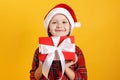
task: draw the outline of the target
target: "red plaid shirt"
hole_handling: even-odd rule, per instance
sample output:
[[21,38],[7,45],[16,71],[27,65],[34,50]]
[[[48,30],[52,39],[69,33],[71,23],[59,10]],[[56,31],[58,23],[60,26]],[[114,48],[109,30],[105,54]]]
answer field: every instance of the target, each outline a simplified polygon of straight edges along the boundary
[[[85,60],[82,52],[79,47],[76,46],[76,53],[75,51],[76,55],[77,53],[78,59],[77,63],[71,66],[71,68],[75,73],[75,79],[73,80],[87,80],[87,72],[85,64]],[[53,61],[52,65],[49,72],[49,80],[59,80],[61,73],[61,66],[60,61]],[[34,76],[34,74],[39,64],[39,60],[38,56],[39,52],[39,50],[38,48],[35,52],[34,59],[33,57],[32,69],[30,71],[30,80],[36,80]],[[69,80],[69,79],[65,73],[64,74],[62,78],[62,80]],[[40,79],[41,80],[48,80],[42,75]]]

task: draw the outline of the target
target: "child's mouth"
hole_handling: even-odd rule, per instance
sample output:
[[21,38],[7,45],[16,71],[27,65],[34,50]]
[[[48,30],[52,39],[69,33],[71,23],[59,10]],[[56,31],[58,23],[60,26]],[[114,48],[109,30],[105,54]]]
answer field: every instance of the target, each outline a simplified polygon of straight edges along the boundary
[[66,30],[54,30],[57,32],[64,32]]

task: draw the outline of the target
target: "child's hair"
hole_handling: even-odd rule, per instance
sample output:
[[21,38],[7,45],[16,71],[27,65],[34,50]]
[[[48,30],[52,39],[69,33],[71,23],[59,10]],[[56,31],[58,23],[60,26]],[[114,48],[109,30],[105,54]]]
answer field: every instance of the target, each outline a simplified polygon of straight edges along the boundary
[[74,27],[79,27],[80,25],[79,21],[78,23],[77,20],[77,19],[74,12],[72,8],[65,4],[61,3],[62,4],[59,4],[52,8],[47,14],[44,19],[44,25],[46,29],[47,33],[48,31],[48,36],[52,36],[50,32],[49,31],[49,27],[48,27],[51,20],[54,15],[59,14],[63,14],[68,20],[71,26],[70,31],[68,35],[69,36],[72,32]]

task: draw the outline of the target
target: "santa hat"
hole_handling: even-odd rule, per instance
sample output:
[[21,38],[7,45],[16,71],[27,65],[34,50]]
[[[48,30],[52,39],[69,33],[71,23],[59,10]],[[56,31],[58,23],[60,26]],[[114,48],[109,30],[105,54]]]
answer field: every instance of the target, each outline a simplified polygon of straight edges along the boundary
[[48,30],[48,26],[50,21],[54,15],[58,14],[62,14],[66,16],[69,21],[71,25],[71,33],[74,27],[80,27],[81,26],[80,22],[77,22],[77,19],[74,12],[72,8],[65,4],[59,4],[57,5],[49,11],[47,15],[45,16],[44,21],[44,25],[46,29],[47,30]]

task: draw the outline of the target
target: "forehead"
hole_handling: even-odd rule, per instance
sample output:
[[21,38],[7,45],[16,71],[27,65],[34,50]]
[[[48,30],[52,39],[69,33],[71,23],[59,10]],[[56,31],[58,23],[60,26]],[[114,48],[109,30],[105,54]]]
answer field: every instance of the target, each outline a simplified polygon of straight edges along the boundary
[[53,16],[51,20],[58,20],[59,19],[68,20],[68,18],[63,14],[57,14]]

